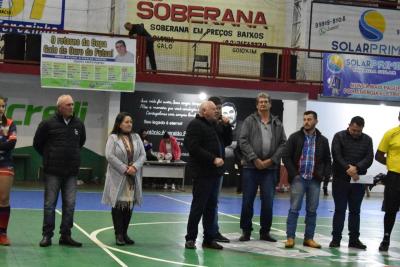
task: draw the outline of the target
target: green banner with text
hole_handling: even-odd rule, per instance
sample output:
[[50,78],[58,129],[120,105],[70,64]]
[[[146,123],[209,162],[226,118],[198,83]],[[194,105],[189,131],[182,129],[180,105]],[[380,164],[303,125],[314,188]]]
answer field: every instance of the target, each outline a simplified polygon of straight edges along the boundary
[[48,88],[56,88],[109,91],[133,92],[135,88],[136,68],[136,40],[125,38],[114,38],[102,36],[97,36],[66,34],[58,34],[51,33],[42,35],[41,54],[41,86]]

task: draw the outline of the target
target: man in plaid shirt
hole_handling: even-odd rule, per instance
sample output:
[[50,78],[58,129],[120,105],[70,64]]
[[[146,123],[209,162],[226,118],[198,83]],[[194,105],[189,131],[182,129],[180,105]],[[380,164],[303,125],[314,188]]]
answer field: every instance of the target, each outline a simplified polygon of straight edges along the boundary
[[315,128],[318,121],[316,112],[312,111],[305,111],[303,118],[303,127],[298,131],[292,134],[285,145],[282,158],[286,168],[287,168],[289,181],[291,185],[290,196],[290,207],[287,220],[287,240],[285,244],[285,248],[293,248],[295,244],[295,234],[297,225],[297,221],[302,204],[304,195],[306,195],[306,206],[305,231],[303,245],[314,248],[321,248],[321,246],[313,240],[316,224],[316,212],[319,202],[320,184],[323,179],[331,175],[331,158],[328,140]]

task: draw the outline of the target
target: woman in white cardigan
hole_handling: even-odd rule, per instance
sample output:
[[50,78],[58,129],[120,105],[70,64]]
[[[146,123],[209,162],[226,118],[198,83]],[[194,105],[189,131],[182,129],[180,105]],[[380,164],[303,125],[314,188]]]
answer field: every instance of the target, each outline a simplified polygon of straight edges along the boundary
[[142,201],[142,168],[143,164],[146,159],[145,151],[141,140],[138,134],[133,133],[132,122],[132,118],[129,113],[122,112],[117,115],[113,129],[107,141],[105,155],[108,162],[105,185],[103,193],[102,202],[112,207],[112,216],[116,239],[116,244],[121,246],[127,244],[134,244],[134,241],[127,235],[127,231],[130,221],[134,204],[140,205]]

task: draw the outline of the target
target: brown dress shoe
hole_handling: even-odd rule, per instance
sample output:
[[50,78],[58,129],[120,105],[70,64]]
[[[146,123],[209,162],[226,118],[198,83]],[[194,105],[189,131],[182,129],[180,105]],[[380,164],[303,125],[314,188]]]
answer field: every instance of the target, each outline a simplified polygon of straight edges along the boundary
[[285,243],[285,248],[293,248],[295,244],[295,240],[292,238],[288,238],[286,242]]
[[320,249],[321,247],[321,245],[316,242],[312,239],[306,239],[305,241],[304,239],[303,246],[307,246],[308,247]]

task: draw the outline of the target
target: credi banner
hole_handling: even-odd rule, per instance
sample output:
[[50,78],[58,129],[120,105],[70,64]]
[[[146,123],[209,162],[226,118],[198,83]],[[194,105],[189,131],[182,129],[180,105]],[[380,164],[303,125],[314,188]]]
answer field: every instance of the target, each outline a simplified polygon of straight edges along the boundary
[[323,80],[324,82],[323,95],[326,96],[367,99],[377,100],[400,101],[400,58],[341,54],[324,54],[323,59]]
[[99,36],[48,33],[42,35],[41,54],[41,83],[42,87],[53,88],[60,88],[110,91],[133,92],[135,85],[136,70],[135,59],[136,40],[125,38],[114,38]]
[[329,50],[341,52],[362,53],[400,56],[400,43],[399,45],[400,29],[399,10],[392,10],[367,7],[359,7],[344,5],[337,5],[313,2],[311,15],[309,48],[321,50]]
[[[0,32],[9,33],[18,33],[37,34],[41,32],[34,29],[38,29],[59,30],[64,29],[65,3],[65,0],[0,0],[0,28]],[[10,26],[32,28],[30,29],[14,29],[3,27],[2,26]]]
[[[37,105],[14,102],[7,106],[6,116],[9,118],[13,118],[14,123],[18,126],[18,125],[30,127],[32,124],[32,120],[33,116],[38,117],[42,120],[48,119],[56,113],[57,109],[56,105]],[[74,101],[74,114],[83,122],[85,122],[86,117],[88,109],[88,102],[84,101]]]
[[41,89],[29,84],[21,86],[16,90],[8,87],[1,90],[1,94],[8,97],[6,112],[6,116],[13,119],[17,127],[18,140],[17,147],[32,147],[33,137],[40,122],[54,115],[57,111],[56,104],[57,98],[62,94],[71,94],[74,100],[74,114],[84,122],[87,134],[86,148],[100,155],[104,155],[104,148],[106,140],[107,119],[107,115],[104,107],[108,105],[108,95],[103,93],[95,92],[74,91]]

